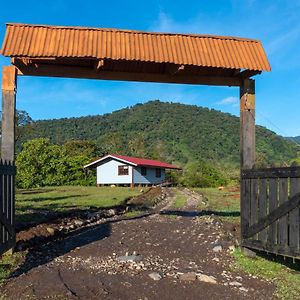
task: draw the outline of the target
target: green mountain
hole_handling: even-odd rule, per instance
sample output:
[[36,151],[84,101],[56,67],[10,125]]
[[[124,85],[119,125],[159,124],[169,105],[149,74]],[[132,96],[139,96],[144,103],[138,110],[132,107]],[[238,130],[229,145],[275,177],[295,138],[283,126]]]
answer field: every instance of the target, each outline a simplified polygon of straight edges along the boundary
[[292,140],[299,144],[300,144],[300,136],[296,136],[294,137],[287,137],[287,139]]
[[[239,164],[239,118],[235,116],[212,109],[189,105],[153,101],[137,105],[119,110],[109,114],[83,117],[36,121],[19,136],[18,144],[19,150],[23,141],[38,137],[46,137],[55,143],[61,144],[69,140],[77,139],[94,141],[104,154],[110,152],[131,155],[154,157],[184,164],[189,161],[200,160],[208,160],[234,164]],[[297,156],[297,148],[295,144],[261,126],[257,126],[257,155],[259,163],[270,163],[289,160]]]

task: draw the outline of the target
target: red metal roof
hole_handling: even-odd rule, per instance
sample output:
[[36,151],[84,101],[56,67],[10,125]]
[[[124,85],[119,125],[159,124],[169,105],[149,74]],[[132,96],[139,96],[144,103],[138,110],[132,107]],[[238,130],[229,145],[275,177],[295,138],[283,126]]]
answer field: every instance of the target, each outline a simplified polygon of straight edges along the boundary
[[90,167],[107,158],[113,158],[118,159],[122,161],[127,162],[136,166],[144,166],[160,168],[173,169],[181,169],[181,168],[174,165],[156,160],[152,160],[148,159],[140,158],[126,156],[111,154],[96,160],[85,166],[83,167]]
[[257,70],[258,71],[270,71],[270,66],[262,45],[260,41],[251,39],[205,35],[161,33],[155,33],[138,31],[100,28],[88,28],[24,24],[7,24],[5,38],[2,47],[2,55],[11,57],[56,58],[84,58],[149,62],[160,63],[169,63],[202,67]]

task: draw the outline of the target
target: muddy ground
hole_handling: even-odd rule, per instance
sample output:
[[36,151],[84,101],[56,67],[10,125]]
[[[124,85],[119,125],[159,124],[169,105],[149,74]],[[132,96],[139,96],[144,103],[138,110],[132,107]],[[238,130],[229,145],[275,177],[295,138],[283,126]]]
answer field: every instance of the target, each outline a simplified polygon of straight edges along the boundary
[[154,210],[129,219],[118,215],[86,224],[56,239],[46,240],[28,249],[24,261],[1,289],[5,299],[161,299],[273,299],[274,286],[270,283],[233,270],[233,259],[230,252],[236,243],[237,233],[233,224],[225,224],[211,215],[207,215],[197,209],[198,203],[202,198],[187,191],[183,192],[190,197],[184,208],[179,210],[172,210],[173,194],[167,190],[167,197]]

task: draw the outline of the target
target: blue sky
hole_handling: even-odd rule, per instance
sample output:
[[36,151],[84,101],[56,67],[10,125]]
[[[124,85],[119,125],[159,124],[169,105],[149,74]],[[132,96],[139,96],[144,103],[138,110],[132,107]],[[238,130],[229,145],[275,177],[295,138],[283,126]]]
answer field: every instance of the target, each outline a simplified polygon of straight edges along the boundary
[[[299,94],[300,78],[300,21],[300,0],[284,1],[243,0],[213,1],[208,0],[196,1],[152,0],[144,1],[90,1],[67,0],[37,1],[30,0],[24,1],[15,0],[12,4],[1,5],[0,16],[0,41],[4,40],[5,22],[11,22],[39,24],[102,27],[153,31],[226,35],[254,38],[262,40],[272,68],[272,72],[256,76],[257,106],[257,123],[265,126],[282,135],[300,135],[300,98]],[[101,114],[142,102],[155,99],[199,105],[239,115],[238,99],[239,90],[235,88],[126,82],[52,78],[24,77],[18,80],[17,108],[28,112],[35,119],[46,119]],[[0,56],[0,66],[9,64],[9,59]]]

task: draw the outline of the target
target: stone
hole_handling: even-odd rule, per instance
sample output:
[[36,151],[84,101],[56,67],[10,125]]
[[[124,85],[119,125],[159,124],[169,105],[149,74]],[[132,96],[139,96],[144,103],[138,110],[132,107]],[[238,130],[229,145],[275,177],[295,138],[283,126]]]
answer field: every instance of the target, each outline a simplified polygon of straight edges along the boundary
[[247,293],[248,291],[249,290],[243,287],[238,288],[242,291]]
[[76,226],[82,226],[83,225],[83,221],[79,220],[75,220],[74,223]]
[[207,275],[203,274],[197,274],[197,279],[200,281],[212,284],[217,284],[217,283],[216,279],[212,276]]
[[213,247],[213,251],[216,252],[221,252],[223,248],[222,245],[217,245]]
[[229,246],[228,248],[230,252],[234,252],[235,250],[235,246],[233,245]]
[[115,259],[119,262],[138,262],[142,261],[143,257],[140,255],[126,255],[124,256],[120,256]]
[[105,217],[112,217],[116,215],[116,211],[113,209],[109,209],[105,211]]
[[220,261],[220,259],[216,257],[211,260],[218,262]]
[[158,281],[162,279],[162,277],[159,273],[155,272],[153,272],[148,275],[148,276],[155,281]]
[[241,287],[242,285],[242,284],[236,281],[232,281],[234,282],[230,282],[229,285],[232,286]]
[[247,257],[251,258],[255,258],[256,257],[256,253],[253,251],[247,248],[243,247],[242,250],[243,254]]
[[47,231],[50,235],[54,235],[56,231],[55,229],[51,227],[47,227],[46,229]]
[[197,278],[197,276],[195,272],[187,272],[189,273],[185,273],[181,275],[180,275],[179,279],[183,281],[195,281]]

